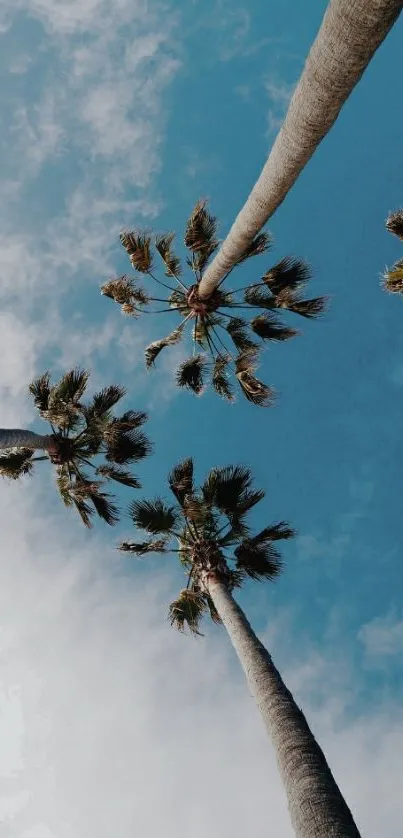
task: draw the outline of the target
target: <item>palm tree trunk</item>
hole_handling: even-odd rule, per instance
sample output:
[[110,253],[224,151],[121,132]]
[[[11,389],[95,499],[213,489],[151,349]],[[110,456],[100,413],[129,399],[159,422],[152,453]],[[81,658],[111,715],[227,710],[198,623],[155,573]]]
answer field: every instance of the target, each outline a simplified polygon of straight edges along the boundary
[[362,75],[375,52],[383,41],[402,10],[403,0],[330,0],[321,26],[307,59],[305,66],[290,103],[286,117],[260,175],[215,258],[207,269],[199,287],[199,295],[204,298],[208,297],[243,254],[247,246],[282,202],[320,142],[330,130],[346,100]]
[[256,636],[241,609],[233,598],[226,585],[211,574],[206,582],[209,593],[227,631],[245,673],[249,687],[255,699],[275,749],[280,772],[286,792],[293,827],[298,838],[361,838],[349,809],[335,781],[321,749],[315,739],[303,714],[296,704],[289,690],[285,685],[268,652]]
[[34,450],[38,449],[43,450],[47,450],[52,446],[53,438],[51,435],[39,435],[29,430],[15,429],[0,429],[0,450],[15,448],[25,448]]

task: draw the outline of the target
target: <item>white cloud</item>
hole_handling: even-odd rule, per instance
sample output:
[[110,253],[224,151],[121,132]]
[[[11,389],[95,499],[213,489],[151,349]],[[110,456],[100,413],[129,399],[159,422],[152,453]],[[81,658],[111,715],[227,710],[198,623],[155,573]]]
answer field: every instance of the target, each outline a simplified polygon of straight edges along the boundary
[[269,135],[277,132],[283,121],[295,86],[287,83],[275,76],[265,80],[264,86],[269,98],[270,105],[267,116],[268,132]]
[[375,618],[361,627],[358,636],[363,645],[368,656],[372,658],[383,658],[388,656],[399,655],[403,654],[403,618],[398,618],[393,612],[387,615]]

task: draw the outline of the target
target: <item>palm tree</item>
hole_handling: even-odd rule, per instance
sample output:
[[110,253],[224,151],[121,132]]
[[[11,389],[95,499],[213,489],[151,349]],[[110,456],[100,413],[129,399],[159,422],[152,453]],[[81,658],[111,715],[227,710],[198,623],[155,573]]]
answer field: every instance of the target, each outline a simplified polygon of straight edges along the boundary
[[169,476],[169,486],[175,498],[174,506],[158,498],[131,503],[130,513],[135,525],[149,535],[147,539],[121,543],[120,549],[138,556],[154,553],[176,552],[188,582],[169,609],[170,623],[182,631],[187,627],[194,634],[199,634],[201,617],[207,612],[215,623],[222,623],[227,630],[276,751],[279,769],[284,783],[293,825],[298,838],[360,838],[350,811],[332,775],[322,751],[315,740],[304,716],[285,685],[268,652],[257,638],[232,593],[248,579],[260,581],[276,579],[283,563],[276,543],[293,537],[294,531],[283,521],[268,525],[256,534],[252,534],[247,521],[248,513],[264,496],[264,492],[253,487],[250,471],[239,466],[213,469],[197,492],[194,485],[192,459],[187,459],[175,467]]
[[[30,384],[29,389],[41,417],[50,424],[50,434],[40,435],[28,430],[10,429],[0,429],[0,449],[5,452],[0,454],[0,475],[7,478],[16,479],[33,472],[35,462],[49,460],[56,468],[56,481],[59,492],[65,505],[75,507],[85,525],[90,528],[94,512],[108,524],[113,526],[119,519],[119,511],[112,496],[101,489],[111,480],[135,489],[140,487],[138,480],[125,466],[141,460],[151,452],[151,445],[147,437],[140,429],[147,418],[146,413],[129,410],[115,418],[112,410],[125,394],[125,389],[113,384],[94,394],[88,403],[82,402],[90,374],[83,369],[73,369],[68,372],[56,383],[52,385],[49,372],[45,373]],[[92,468],[94,477],[84,471],[85,467]],[[41,456],[34,456],[37,450],[47,452]]]
[[[391,269],[386,269],[382,279],[384,288],[391,293],[398,293],[403,294],[403,258],[394,264]],[[403,240],[403,210],[399,210],[390,214],[386,222],[386,228],[400,239]]]
[[[124,314],[135,317],[143,313],[173,313],[181,318],[179,324],[166,336],[151,343],[145,350],[146,367],[152,367],[163,348],[182,341],[188,324],[193,345],[193,353],[178,367],[176,379],[178,386],[200,394],[208,377],[215,391],[229,401],[235,399],[230,374],[247,399],[255,405],[268,406],[273,402],[273,390],[254,376],[261,347],[264,341],[285,341],[299,334],[295,329],[284,324],[278,319],[277,312],[288,311],[306,318],[315,318],[323,312],[326,302],[324,297],[305,299],[302,292],[310,277],[308,266],[300,261],[287,257],[268,269],[259,281],[248,287],[236,291],[219,287],[204,303],[199,296],[199,286],[209,260],[218,246],[216,218],[208,212],[205,201],[199,201],[187,222],[184,241],[189,253],[186,264],[193,275],[190,283],[183,278],[180,260],[172,249],[174,235],[170,233],[153,238],[150,234],[137,231],[122,233],[121,239],[134,269],[155,281],[162,289],[155,298],[139,283],[137,277],[123,276],[107,281],[101,288],[101,293],[119,303]],[[269,250],[270,238],[266,232],[256,236],[239,258],[237,264]],[[155,276],[153,245],[165,268],[165,279]]]
[[231,228],[219,252],[204,275],[199,291],[202,298],[207,299],[228,273],[251,242],[282,202],[321,141],[332,127],[343,105],[360,79],[372,57],[387,35],[402,10],[402,0],[330,0],[320,29],[312,47],[290,103],[287,114],[267,160],[257,181]]

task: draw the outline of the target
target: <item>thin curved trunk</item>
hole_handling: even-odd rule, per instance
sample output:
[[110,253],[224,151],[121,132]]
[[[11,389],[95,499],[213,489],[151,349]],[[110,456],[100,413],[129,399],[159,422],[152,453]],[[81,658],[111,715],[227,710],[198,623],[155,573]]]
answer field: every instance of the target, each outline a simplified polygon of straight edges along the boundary
[[17,429],[0,429],[0,450],[15,448],[25,448],[35,450],[48,450],[52,443],[53,439],[51,435],[39,435],[29,430]]
[[255,699],[275,749],[280,772],[285,788],[293,827],[298,838],[361,838],[349,809],[335,781],[321,749],[315,739],[303,714],[296,704],[289,690],[285,685],[268,652],[256,636],[242,611],[224,584],[211,576],[206,582],[210,595],[227,631],[245,673],[249,687]]
[[259,178],[229,232],[218,253],[206,271],[199,287],[200,297],[208,297],[243,254],[247,246],[282,202],[317,147],[333,125],[343,105],[365,70],[375,52],[383,41],[402,10],[403,0],[330,0],[321,26],[307,59],[305,66],[290,103],[286,117]]

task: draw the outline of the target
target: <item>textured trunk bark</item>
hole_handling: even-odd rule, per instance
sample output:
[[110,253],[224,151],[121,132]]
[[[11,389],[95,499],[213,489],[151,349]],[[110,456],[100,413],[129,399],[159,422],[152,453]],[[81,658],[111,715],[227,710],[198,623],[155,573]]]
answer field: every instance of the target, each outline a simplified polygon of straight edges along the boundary
[[302,712],[298,707],[276,668],[268,652],[256,636],[242,611],[224,584],[211,577],[206,583],[211,597],[226,629],[245,673],[248,684],[257,704],[275,749],[279,768],[286,793],[293,827],[298,838],[361,838],[349,809],[335,781],[321,749],[317,743]]
[[0,429],[0,450],[15,448],[25,448],[35,450],[48,450],[52,445],[53,439],[51,435],[39,435],[29,430],[15,429]]
[[207,298],[240,257],[248,245],[282,202],[320,142],[332,127],[344,103],[364,72],[373,55],[388,33],[402,10],[403,0],[330,0],[326,13],[289,106],[288,112],[263,169],[257,181],[216,256],[206,271],[199,287],[199,296]]

